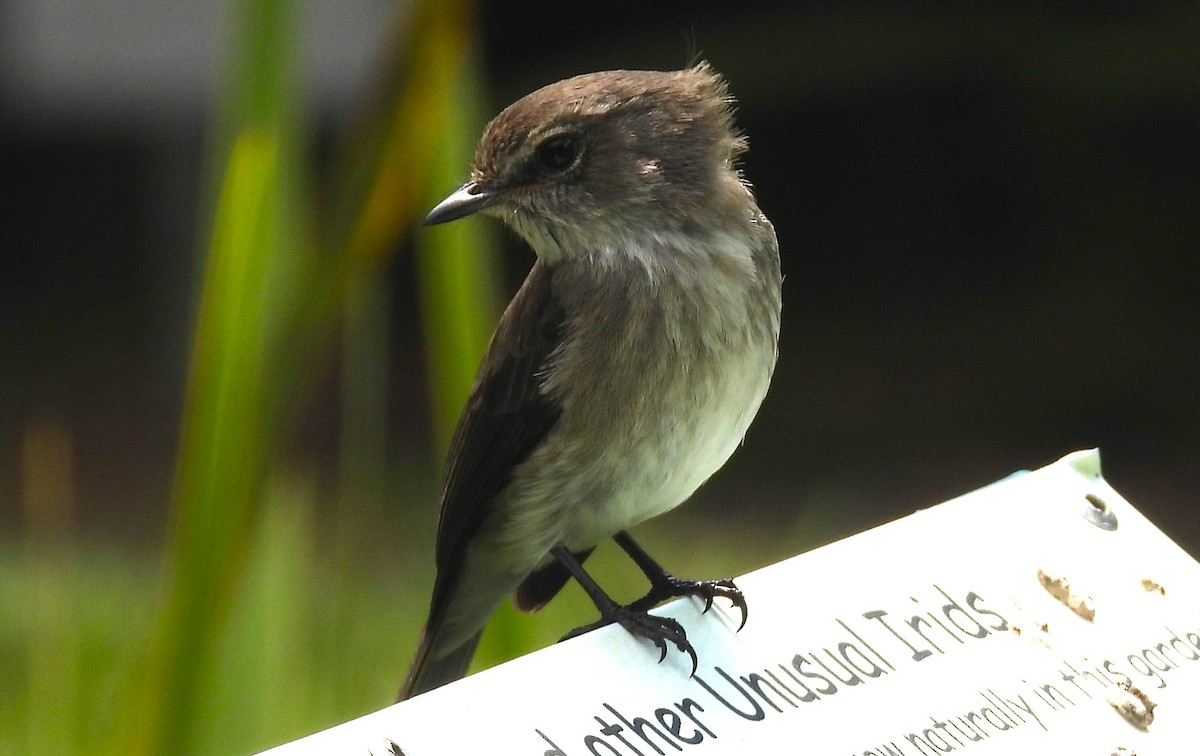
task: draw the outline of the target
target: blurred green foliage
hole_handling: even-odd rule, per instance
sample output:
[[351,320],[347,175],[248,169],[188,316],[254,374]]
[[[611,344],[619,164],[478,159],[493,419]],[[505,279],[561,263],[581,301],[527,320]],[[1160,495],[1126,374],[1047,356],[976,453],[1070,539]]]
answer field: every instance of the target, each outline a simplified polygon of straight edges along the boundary
[[[783,238],[792,309],[775,390],[752,435],[753,456],[737,455],[744,477],[721,476],[702,496],[723,509],[706,523],[670,515],[639,533],[680,574],[716,576],[766,563],[965,486],[1097,440],[1122,443],[1145,488],[1177,501],[1176,537],[1194,532],[1186,487],[1194,428],[1189,314],[1195,184],[1186,170],[1198,91],[1190,37],[1196,6],[1178,3],[1151,9],[1012,7],[942,13],[896,9],[726,8],[696,26],[705,54],[733,78],[754,147],[746,166]],[[168,554],[150,555],[72,536],[72,424],[38,416],[22,429],[24,533],[0,538],[0,752],[227,753],[265,748],[378,708],[392,700],[414,647],[429,596],[437,492],[428,482],[427,461],[387,456],[391,288],[378,274],[421,213],[461,180],[485,110],[473,52],[474,8],[461,0],[413,2],[399,9],[373,92],[346,127],[328,172],[314,171],[296,0],[229,0],[223,93],[211,128],[204,249]],[[477,220],[415,234],[434,444],[443,449],[497,308],[490,238]],[[510,95],[544,82],[540,71],[683,63],[671,9],[594,7],[595,14],[554,16],[557,33],[547,36],[543,6],[491,5],[493,55],[508,71]],[[551,642],[594,612],[573,584],[535,619],[503,607],[479,650],[477,669]],[[336,487],[295,451],[296,426],[329,358],[340,359],[336,391],[340,427]],[[605,546],[588,562],[601,582],[638,595],[638,573]],[[22,163],[52,182],[78,156],[52,140]],[[100,319],[73,337],[106,355],[127,321]],[[30,255],[58,292],[64,257]],[[86,246],[85,280],[116,262]],[[95,300],[83,298],[52,326],[66,330]],[[65,372],[98,363],[46,352]],[[27,387],[47,375],[16,385],[11,394],[40,412]],[[584,45],[572,25],[602,29]],[[75,238],[38,232],[53,246]],[[89,216],[77,234],[97,231]]]
[[[473,48],[474,9],[467,1],[411,3],[397,16],[377,90],[347,129],[329,170],[319,176],[313,163],[299,62],[302,56],[298,0],[230,0],[223,91],[211,129],[208,214],[166,549],[157,560],[71,538],[71,431],[51,418],[26,430],[22,488],[27,534],[0,543],[0,651],[7,659],[0,681],[0,754],[84,751],[127,754],[247,752],[267,748],[382,707],[393,700],[428,606],[436,494],[416,470],[425,462],[391,459],[386,452],[390,302],[380,274],[414,220],[462,179],[487,112]],[[416,271],[436,453],[442,456],[499,310],[498,261],[486,225],[470,220],[419,234]],[[504,607],[486,634],[474,667],[485,667],[549,643],[594,614],[581,590],[571,586],[535,620]],[[341,427],[336,490],[306,467],[290,440],[335,345],[341,348],[337,395]],[[640,577],[628,560],[607,561],[604,548],[591,562],[597,578],[639,593]],[[723,552],[705,554],[704,574],[732,572],[741,545],[731,541]],[[697,556],[668,548],[664,558],[685,569]]]
[[[345,139],[330,175],[318,181],[310,158],[300,63],[300,4],[294,0],[231,0],[223,92],[212,128],[211,217],[198,297],[163,574],[127,555],[80,553],[65,535],[70,496],[35,490],[41,481],[69,480],[69,471],[53,468],[70,437],[50,431],[32,440],[24,496],[31,534],[24,561],[5,555],[0,580],[12,582],[4,627],[15,629],[3,643],[23,657],[2,685],[0,753],[88,750],[119,753],[245,752],[293,738],[388,703],[400,680],[427,598],[394,574],[384,575],[352,545],[381,509],[355,507],[360,494],[404,493],[403,472],[390,473],[377,428],[386,411],[386,308],[377,279],[406,229],[427,205],[431,187],[451,188],[464,172],[484,108],[470,47],[474,11],[465,1],[408,4],[390,36],[389,71]],[[429,369],[437,407],[435,436],[444,443],[498,311],[490,246],[482,228],[465,223],[463,229],[431,235],[418,265]],[[318,484],[289,453],[289,441],[320,363],[340,333],[342,345],[343,478],[333,528],[318,520]]]

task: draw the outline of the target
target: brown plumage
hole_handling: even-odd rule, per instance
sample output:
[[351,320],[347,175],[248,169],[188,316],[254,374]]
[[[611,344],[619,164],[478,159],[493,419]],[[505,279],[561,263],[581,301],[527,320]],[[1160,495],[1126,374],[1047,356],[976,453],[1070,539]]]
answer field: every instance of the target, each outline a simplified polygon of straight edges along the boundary
[[[432,211],[427,223],[440,223],[478,211],[500,220],[526,238],[539,258],[496,329],[455,435],[447,465],[437,548],[438,573],[428,622],[401,697],[409,697],[463,675],[486,622],[505,595],[515,593],[518,607],[533,610],[551,599],[571,575],[578,578],[602,612],[602,622],[617,622],[665,650],[668,643],[693,654],[682,627],[644,611],[671,595],[726,596],[745,608],[729,581],[695,584],[668,577],[623,531],[681,503],[732,455],[762,400],[773,372],[780,311],[780,273],[776,238],[734,165],[745,144],[733,128],[730,100],[723,81],[704,64],[678,72],[613,71],[576,77],[543,88],[507,108],[489,124],[477,149],[469,183]],[[597,544],[614,535],[652,580],[650,595],[628,607],[617,607],[579,567]]]

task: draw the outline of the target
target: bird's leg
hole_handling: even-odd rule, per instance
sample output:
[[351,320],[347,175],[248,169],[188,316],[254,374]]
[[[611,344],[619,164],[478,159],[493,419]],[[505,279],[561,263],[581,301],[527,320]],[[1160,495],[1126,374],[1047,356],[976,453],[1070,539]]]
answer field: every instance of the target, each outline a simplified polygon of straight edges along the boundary
[[652,615],[644,609],[622,606],[607,595],[583,568],[578,559],[565,547],[560,546],[552,549],[551,554],[577,581],[593,601],[601,616],[599,621],[576,629],[567,634],[562,641],[613,623],[619,624],[633,635],[651,640],[660,651],[660,663],[666,656],[669,642],[679,650],[689,655],[692,662],[692,675],[696,672],[698,660],[695,650],[687,639],[683,627],[674,619]]
[[715,598],[719,596],[729,599],[734,607],[740,610],[742,618],[738,630],[745,626],[748,615],[748,609],[744,596],[731,579],[696,581],[681,579],[671,575],[623,530],[614,535],[614,540],[632,559],[651,582],[651,589],[645,596],[628,605],[629,610],[646,611],[668,599],[676,597],[693,596],[704,599],[704,613],[710,609]]

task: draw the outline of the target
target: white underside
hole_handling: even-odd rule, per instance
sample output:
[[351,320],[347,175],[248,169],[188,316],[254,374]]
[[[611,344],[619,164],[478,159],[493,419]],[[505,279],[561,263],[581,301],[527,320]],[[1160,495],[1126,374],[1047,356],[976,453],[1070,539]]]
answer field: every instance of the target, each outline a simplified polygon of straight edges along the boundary
[[[620,322],[626,333],[613,333],[586,309],[572,320],[572,330],[546,380],[547,388],[565,398],[561,415],[551,435],[514,472],[513,482],[497,500],[493,516],[466,551],[462,592],[448,621],[467,632],[529,573],[550,559],[550,549],[562,545],[574,551],[586,550],[617,533],[680,505],[728,460],[741,442],[766,393],[774,367],[778,326],[778,280],[766,283],[768,302],[753,301],[764,294],[748,247],[723,236],[722,273],[714,276],[712,263],[696,255],[674,253],[665,267],[662,249],[624,251],[626,257],[648,265],[596,293],[595,299],[622,297],[621,305],[640,315]],[[592,311],[603,311],[606,301],[587,302]],[[606,353],[598,353],[595,345],[610,345]]]

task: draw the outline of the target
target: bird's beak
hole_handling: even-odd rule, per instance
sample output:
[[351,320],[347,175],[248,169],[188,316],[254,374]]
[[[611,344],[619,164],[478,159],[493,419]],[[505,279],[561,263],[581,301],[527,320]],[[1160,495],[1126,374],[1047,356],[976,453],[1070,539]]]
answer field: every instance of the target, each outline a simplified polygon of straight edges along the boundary
[[432,209],[423,221],[423,225],[428,226],[446,223],[475,213],[490,204],[501,195],[501,191],[484,188],[474,182],[468,182],[454,192]]

